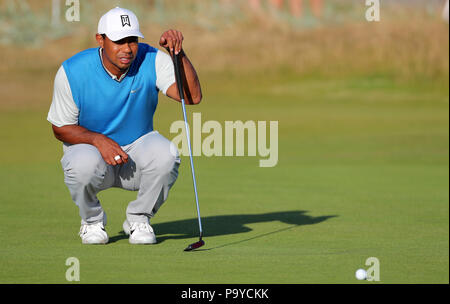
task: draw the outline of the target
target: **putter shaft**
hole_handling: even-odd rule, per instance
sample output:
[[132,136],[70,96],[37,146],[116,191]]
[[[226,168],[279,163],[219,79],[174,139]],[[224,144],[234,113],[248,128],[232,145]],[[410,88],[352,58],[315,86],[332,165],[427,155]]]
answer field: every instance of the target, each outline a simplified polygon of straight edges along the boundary
[[181,100],[185,125],[187,140],[188,144],[188,148],[190,159],[190,163],[193,181],[195,197],[197,210],[198,219],[200,235],[200,240],[201,240],[203,233],[202,228],[200,211],[199,206],[197,188],[196,181],[195,172],[191,147],[190,136],[190,130],[187,121],[185,102],[184,98],[181,99]]
[[185,103],[183,88],[181,74],[179,65],[179,59],[178,55],[174,55],[173,61],[174,61],[175,74],[177,85],[182,106],[184,122],[185,122],[185,127],[189,153],[191,170],[193,182],[195,198],[196,202],[197,213],[199,228],[199,241],[188,246],[184,251],[189,251],[195,249],[204,245],[204,241],[202,239],[203,233],[201,219],[198,197],[196,181],[195,172],[191,147],[190,135],[190,131],[187,119]]

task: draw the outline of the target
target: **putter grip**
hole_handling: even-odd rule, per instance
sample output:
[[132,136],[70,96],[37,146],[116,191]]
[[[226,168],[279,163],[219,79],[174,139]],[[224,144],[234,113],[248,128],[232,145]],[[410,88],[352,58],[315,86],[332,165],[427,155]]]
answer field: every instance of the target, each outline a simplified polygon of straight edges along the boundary
[[180,68],[179,55],[174,55],[173,62],[174,60],[174,64],[175,74],[176,80],[179,93],[181,99],[184,100],[184,95],[182,81]]

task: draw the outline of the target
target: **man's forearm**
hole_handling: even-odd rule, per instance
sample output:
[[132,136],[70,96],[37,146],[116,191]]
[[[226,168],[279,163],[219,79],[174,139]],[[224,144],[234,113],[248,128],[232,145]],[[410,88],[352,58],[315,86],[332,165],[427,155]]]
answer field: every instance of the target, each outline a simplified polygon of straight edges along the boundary
[[53,125],[53,131],[56,138],[63,142],[73,144],[89,144],[94,146],[97,148],[105,162],[111,165],[116,165],[128,162],[128,156],[119,145],[119,144],[110,138],[102,134],[90,131],[83,127],[76,125],[68,125],[61,127],[57,127]]
[[68,125],[60,127],[53,126],[53,131],[56,138],[61,141],[66,143],[73,144],[80,144],[82,143],[87,144],[96,145],[96,140],[101,134],[90,131],[83,127],[76,125]]
[[186,97],[186,102],[197,104],[201,102],[202,96],[201,88],[198,76],[195,69],[183,50],[180,54],[182,59],[181,62],[181,66],[184,71],[183,84],[184,93]]

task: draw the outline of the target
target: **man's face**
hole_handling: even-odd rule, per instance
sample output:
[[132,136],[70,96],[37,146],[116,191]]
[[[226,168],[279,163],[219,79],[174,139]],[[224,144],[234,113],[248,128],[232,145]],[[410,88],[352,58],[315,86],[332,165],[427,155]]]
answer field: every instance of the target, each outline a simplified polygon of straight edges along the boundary
[[120,72],[127,70],[135,59],[138,51],[138,37],[127,37],[117,41],[111,41],[105,34],[104,36],[97,34],[96,38],[99,44],[103,49],[103,60],[106,67],[114,72],[113,70]]

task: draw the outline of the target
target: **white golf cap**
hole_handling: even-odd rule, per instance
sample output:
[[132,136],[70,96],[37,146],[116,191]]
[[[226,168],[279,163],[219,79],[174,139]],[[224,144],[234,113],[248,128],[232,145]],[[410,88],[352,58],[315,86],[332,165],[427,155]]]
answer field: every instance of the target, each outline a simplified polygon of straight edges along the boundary
[[144,38],[143,34],[140,32],[138,20],[136,16],[132,11],[118,7],[112,9],[102,16],[99,21],[98,28],[98,34],[105,34],[109,39],[113,41],[117,41],[126,37],[135,36],[142,38]]

